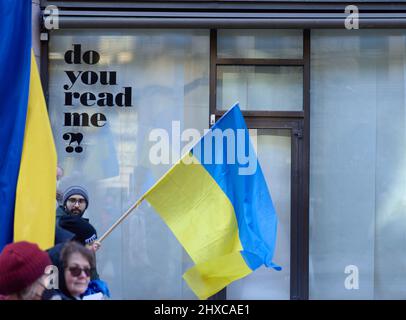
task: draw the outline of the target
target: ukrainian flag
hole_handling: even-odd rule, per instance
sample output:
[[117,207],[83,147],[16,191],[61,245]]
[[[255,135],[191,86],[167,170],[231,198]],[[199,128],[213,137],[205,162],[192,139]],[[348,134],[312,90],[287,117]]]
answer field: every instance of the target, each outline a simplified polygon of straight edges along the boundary
[[[143,196],[154,208],[166,223],[193,260],[195,266],[188,270],[183,276],[189,286],[200,299],[205,299],[219,291],[232,282],[249,274],[262,265],[280,270],[272,261],[275,245],[277,226],[277,218],[269,191],[250,139],[250,137],[238,104],[230,109],[203,137],[196,146],[175,165]],[[241,163],[241,153],[254,155],[249,161],[254,161],[256,170],[249,172],[246,163]],[[224,139],[215,141],[217,133],[224,133]]]
[[0,151],[0,252],[7,243],[15,241],[25,240],[39,244],[44,249],[53,246],[55,227],[56,162],[56,152],[44,98],[35,59],[31,47],[31,0],[0,0]]

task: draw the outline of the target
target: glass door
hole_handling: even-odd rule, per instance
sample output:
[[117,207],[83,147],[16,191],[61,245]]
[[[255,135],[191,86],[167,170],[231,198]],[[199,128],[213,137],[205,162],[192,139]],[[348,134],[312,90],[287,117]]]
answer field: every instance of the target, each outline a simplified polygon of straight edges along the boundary
[[283,267],[282,271],[277,271],[263,267],[246,277],[229,285],[227,289],[227,299],[262,299],[269,300],[290,299],[290,239],[291,235],[290,230],[291,218],[291,161],[292,163],[291,150],[292,144],[291,131],[287,129],[259,129],[254,131],[250,138],[257,141],[256,148],[258,158],[267,183],[269,188],[278,218],[278,226],[276,247],[273,261]]

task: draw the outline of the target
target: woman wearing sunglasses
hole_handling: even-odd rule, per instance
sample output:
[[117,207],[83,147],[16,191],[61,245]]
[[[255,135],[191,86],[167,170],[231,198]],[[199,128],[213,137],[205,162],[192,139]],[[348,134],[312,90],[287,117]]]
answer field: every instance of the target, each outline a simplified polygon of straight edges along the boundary
[[65,244],[61,252],[61,261],[63,270],[59,270],[59,290],[56,292],[59,297],[55,296],[51,299],[74,300],[82,300],[82,295],[87,289],[89,284],[92,271],[95,267],[95,261],[94,252],[77,242],[72,241]]

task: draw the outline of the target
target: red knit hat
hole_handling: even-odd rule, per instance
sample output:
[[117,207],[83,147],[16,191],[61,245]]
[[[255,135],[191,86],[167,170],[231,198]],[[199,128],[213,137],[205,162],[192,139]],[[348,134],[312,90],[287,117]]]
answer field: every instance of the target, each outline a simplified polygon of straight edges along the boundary
[[8,295],[19,292],[36,281],[40,276],[44,274],[45,268],[52,263],[47,253],[43,251],[35,244],[24,241],[20,242],[12,243],[4,247],[4,248],[0,255],[0,294],[4,295]]

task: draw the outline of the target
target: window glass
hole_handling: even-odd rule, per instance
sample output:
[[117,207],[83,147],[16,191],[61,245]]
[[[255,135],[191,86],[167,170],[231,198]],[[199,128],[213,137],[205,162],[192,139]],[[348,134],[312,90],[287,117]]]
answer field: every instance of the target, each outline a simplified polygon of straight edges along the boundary
[[[65,173],[58,186],[61,191],[72,185],[81,185],[88,190],[90,203],[85,215],[96,228],[99,237],[147,190],[164,174],[181,155],[181,148],[188,143],[179,136],[183,129],[193,128],[201,132],[208,127],[209,103],[209,30],[123,30],[112,31],[98,30],[66,30],[53,32],[50,40],[49,110],[58,156],[59,164]],[[108,283],[114,299],[195,299],[194,295],[182,279],[182,274],[190,265],[190,260],[168,228],[146,202],[131,214],[103,243],[97,254],[97,264],[100,277]],[[162,156],[157,164],[151,160],[151,150],[159,143],[168,150],[162,149],[168,161]]]
[[406,32],[397,30],[312,30],[311,82],[310,204],[310,299],[406,299],[406,257],[405,253],[406,207],[406,164],[405,160],[406,140],[406,102],[405,97],[406,81]]
[[218,58],[240,58],[295,59],[301,59],[303,56],[303,31],[292,29],[270,29],[262,30],[248,29],[244,30],[240,29],[223,29],[217,31],[217,40]]
[[242,110],[275,111],[302,111],[303,107],[303,67],[281,66],[217,66],[217,110],[226,110],[238,100]]

